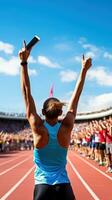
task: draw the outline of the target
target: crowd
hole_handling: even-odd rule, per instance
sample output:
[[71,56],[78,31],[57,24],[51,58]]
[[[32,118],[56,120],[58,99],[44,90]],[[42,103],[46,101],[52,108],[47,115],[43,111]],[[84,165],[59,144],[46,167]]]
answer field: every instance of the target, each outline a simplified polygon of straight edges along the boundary
[[29,127],[28,122],[24,120],[18,120],[14,119],[16,120],[11,119],[7,119],[6,117],[6,119],[0,118],[0,132],[9,133],[17,133]]
[[15,150],[31,150],[33,147],[33,139],[31,131],[28,127],[27,129],[25,129],[21,131],[20,131],[17,133],[11,133],[1,132],[0,135],[0,152],[8,152],[12,150],[14,151]]
[[99,166],[106,166],[106,172],[108,172],[112,173],[112,118],[111,115],[108,119],[98,120],[93,120],[87,123],[82,124],[78,125],[80,124],[75,125],[72,134],[71,143],[71,147],[75,149],[80,155],[85,157],[89,159],[96,160],[94,161],[98,162]]
[[[95,161],[100,165],[98,166],[106,166],[106,171],[112,173],[112,117],[110,116],[109,118],[100,120],[93,120],[89,122],[83,123],[76,123],[74,126],[71,137],[70,148],[74,149],[76,151],[82,156],[88,158],[86,159],[91,159]],[[31,131],[28,125],[28,124],[21,122],[8,122],[7,120],[4,122],[0,122],[0,152],[8,152],[12,150],[29,150],[33,149],[33,139]]]

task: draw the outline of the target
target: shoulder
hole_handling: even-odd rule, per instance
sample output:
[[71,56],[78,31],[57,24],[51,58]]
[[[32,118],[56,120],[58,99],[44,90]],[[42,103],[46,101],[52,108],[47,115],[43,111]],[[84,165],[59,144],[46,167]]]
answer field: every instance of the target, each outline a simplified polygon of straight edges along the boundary
[[64,129],[67,129],[72,130],[72,129],[74,125],[75,120],[75,116],[74,116],[73,112],[69,112],[71,111],[67,112],[67,113],[65,117],[62,121],[62,126],[66,128]]
[[43,121],[37,113],[35,114],[31,114],[29,118],[28,119],[32,132],[34,132],[39,128],[40,128],[44,127],[43,122]]
[[45,147],[43,146],[47,143],[48,137],[48,135],[46,127],[44,126],[44,122],[40,117],[39,115],[35,114],[36,115],[32,114],[31,113],[30,118],[28,118],[29,123],[32,131],[34,143],[34,146],[38,148],[41,147]]
[[32,129],[33,136],[34,142],[34,147],[38,148],[42,148],[45,147],[46,144],[48,144],[49,136],[47,128],[44,126],[44,122],[41,123],[43,124],[37,124],[37,126],[34,126]]
[[70,141],[71,136],[71,132],[73,128],[74,124],[74,117],[72,113],[67,113],[67,114],[63,120],[62,120],[60,128],[58,134],[58,138],[59,144],[63,147],[68,148]]

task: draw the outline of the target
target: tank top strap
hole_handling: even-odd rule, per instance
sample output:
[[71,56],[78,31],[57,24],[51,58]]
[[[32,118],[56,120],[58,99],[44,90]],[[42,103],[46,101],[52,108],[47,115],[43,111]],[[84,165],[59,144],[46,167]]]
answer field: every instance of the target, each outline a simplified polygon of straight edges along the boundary
[[44,124],[45,127],[47,128],[49,136],[52,137],[57,137],[58,132],[61,125],[61,123],[57,122],[56,124],[52,126],[48,123],[45,121]]

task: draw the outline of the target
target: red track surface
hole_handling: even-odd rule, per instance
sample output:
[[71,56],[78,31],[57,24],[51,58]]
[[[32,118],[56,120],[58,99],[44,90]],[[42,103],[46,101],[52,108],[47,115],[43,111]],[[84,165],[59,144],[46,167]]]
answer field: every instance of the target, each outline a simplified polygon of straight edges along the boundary
[[[112,200],[112,174],[109,174],[105,173],[105,167],[99,167],[98,164],[93,161],[88,160],[85,158],[83,158],[77,154],[73,151],[69,151],[68,156],[68,160],[67,169],[68,173],[72,186],[74,192],[77,200]],[[32,151],[22,151],[18,152],[12,152],[8,154],[0,154],[0,200],[32,200],[34,184],[33,174],[34,172],[34,167],[33,160]]]

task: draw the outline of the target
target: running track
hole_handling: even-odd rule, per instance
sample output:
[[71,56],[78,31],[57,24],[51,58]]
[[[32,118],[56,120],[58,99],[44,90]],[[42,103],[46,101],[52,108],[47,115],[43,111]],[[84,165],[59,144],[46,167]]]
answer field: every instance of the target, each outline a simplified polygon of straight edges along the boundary
[[[87,160],[87,159],[80,156],[76,153],[74,151],[70,150],[68,154],[68,160],[67,169],[69,177],[71,181],[72,187],[75,194],[77,200],[112,200],[112,174],[107,174],[105,171],[105,167],[99,167],[98,164],[93,161]],[[19,152],[12,152],[8,154],[0,154],[0,200],[32,200],[33,189],[34,185],[33,175],[34,171],[34,167],[33,160],[32,151],[21,151]]]

